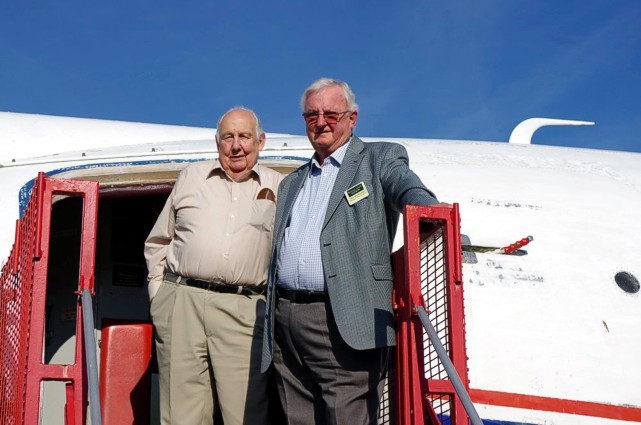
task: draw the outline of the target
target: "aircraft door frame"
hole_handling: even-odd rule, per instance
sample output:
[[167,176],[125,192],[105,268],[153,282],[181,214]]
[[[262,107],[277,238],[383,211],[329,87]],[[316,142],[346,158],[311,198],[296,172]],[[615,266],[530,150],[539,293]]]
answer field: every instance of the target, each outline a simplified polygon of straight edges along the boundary
[[[2,307],[4,311],[11,302],[9,318],[3,310],[0,353],[6,361],[8,353],[16,370],[14,398],[9,408],[0,404],[0,419],[14,422],[35,424],[40,423],[42,381],[65,381],[66,403],[64,409],[65,423],[79,425],[85,422],[87,395],[87,375],[85,363],[82,311],[80,294],[87,289],[94,295],[94,274],[98,205],[98,182],[87,181],[54,179],[41,172],[36,179],[28,205],[21,219],[17,221],[16,238],[9,260],[2,270],[1,284],[3,292]],[[76,330],[75,357],[72,364],[45,364],[43,359],[46,327],[46,304],[51,221],[54,199],[60,196],[82,197],[82,213],[77,291],[68,295],[76,298]],[[3,296],[13,288],[13,298]]]

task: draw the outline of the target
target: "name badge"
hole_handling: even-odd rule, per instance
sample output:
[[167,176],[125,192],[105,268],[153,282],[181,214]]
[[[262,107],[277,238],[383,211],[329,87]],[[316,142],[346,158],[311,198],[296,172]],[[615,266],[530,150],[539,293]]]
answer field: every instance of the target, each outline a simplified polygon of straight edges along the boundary
[[350,206],[365,198],[369,196],[369,193],[363,182],[361,182],[346,190],[344,193],[348,203]]

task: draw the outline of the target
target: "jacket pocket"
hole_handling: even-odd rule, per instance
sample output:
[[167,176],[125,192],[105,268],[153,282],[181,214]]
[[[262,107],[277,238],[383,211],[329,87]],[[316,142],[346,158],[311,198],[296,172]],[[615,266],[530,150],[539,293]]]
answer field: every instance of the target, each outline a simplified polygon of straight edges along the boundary
[[391,264],[372,264],[371,266],[372,274],[375,280],[393,280],[393,273],[392,269]]

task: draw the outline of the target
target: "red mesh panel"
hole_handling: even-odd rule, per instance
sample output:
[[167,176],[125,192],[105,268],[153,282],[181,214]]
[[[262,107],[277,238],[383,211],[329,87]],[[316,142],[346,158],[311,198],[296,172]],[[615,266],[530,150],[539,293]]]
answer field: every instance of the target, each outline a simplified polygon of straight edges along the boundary
[[[2,393],[0,400],[0,423],[8,425],[21,424],[24,416],[25,402],[25,387],[27,367],[27,346],[28,342],[32,296],[33,274],[33,266],[36,247],[36,224],[38,217],[38,210],[41,199],[37,196],[32,196],[22,219],[17,221],[16,237],[13,248],[7,262],[2,269],[0,277],[0,284],[2,288],[0,306],[0,362],[2,366],[2,375],[0,379],[0,386]],[[37,182],[32,193],[40,193],[41,182]]]
[[425,332],[416,312],[416,307],[423,306],[427,310],[430,320],[464,384],[468,385],[465,345],[462,286],[461,281],[461,256],[458,205],[451,206],[419,207],[407,207],[404,214],[405,244],[402,253],[395,256],[395,287],[398,323],[397,361],[398,369],[398,425],[419,424],[467,424],[468,419],[448,377],[445,369]]
[[[0,378],[0,423],[4,425],[39,424],[41,382],[45,380],[65,381],[70,383],[66,391],[67,396],[66,417],[78,425],[83,420],[86,403],[86,389],[83,377],[82,317],[79,309],[76,327],[76,362],[71,365],[42,364],[45,315],[45,299],[46,295],[49,228],[54,193],[82,196],[84,200],[82,227],[82,249],[78,290],[88,289],[93,290],[93,272],[97,215],[97,201],[98,185],[94,182],[49,179],[40,173],[34,185],[31,197],[23,216],[17,223],[15,241],[10,255],[0,274],[0,360],[2,371]],[[72,292],[70,296],[77,298]]]

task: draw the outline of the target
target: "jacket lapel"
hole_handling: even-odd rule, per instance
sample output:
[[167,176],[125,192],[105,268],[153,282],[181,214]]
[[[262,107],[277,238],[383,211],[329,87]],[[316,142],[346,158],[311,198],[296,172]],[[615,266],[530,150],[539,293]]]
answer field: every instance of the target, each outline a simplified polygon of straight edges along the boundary
[[362,152],[364,149],[364,144],[357,136],[352,136],[352,139],[348,147],[336,179],[329,201],[323,225],[323,230],[334,214],[344,196],[344,192],[350,187],[358,170],[359,165],[363,158]]

